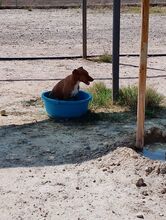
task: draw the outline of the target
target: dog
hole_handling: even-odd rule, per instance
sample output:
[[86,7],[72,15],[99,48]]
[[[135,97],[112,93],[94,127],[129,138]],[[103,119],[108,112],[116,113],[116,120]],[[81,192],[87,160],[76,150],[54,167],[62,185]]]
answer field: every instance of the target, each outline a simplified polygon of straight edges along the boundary
[[78,69],[74,69],[72,72],[72,74],[67,76],[67,77],[58,82],[54,87],[50,93],[50,97],[55,99],[66,100],[75,97],[79,91],[79,83],[82,82],[88,85],[94,80],[89,74],[83,67],[79,67]]

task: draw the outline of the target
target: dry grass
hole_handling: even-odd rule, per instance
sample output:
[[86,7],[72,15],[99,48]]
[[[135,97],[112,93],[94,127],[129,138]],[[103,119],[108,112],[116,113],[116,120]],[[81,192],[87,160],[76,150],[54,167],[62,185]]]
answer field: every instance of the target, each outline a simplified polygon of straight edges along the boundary
[[[112,105],[112,90],[106,87],[104,83],[100,82],[96,83],[91,87],[87,90],[92,94],[93,98],[93,99],[90,105],[90,109],[97,111],[99,111],[102,109],[113,111],[113,110],[118,112],[120,111],[124,111],[127,109],[135,113],[136,113],[137,109],[137,104],[138,90],[137,86],[130,86],[120,89],[119,98],[116,105]],[[149,116],[154,116],[161,108],[164,101],[164,96],[158,93],[158,92],[151,88],[147,88],[146,95],[146,115]]]
[[[131,7],[127,6],[123,6],[121,10],[122,13],[127,13],[136,14],[141,13],[141,7],[139,6],[129,6]],[[166,7],[154,6],[155,7],[150,7],[150,14],[164,14],[165,16],[166,12]]]
[[105,53],[97,57],[89,58],[90,61],[101,63],[112,63],[112,55],[107,53]]

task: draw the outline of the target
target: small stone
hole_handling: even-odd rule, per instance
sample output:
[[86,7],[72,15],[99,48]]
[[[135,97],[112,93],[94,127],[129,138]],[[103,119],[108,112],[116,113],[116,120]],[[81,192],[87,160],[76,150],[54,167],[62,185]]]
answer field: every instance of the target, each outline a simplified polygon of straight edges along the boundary
[[142,178],[138,179],[138,181],[136,182],[136,186],[139,187],[143,187],[147,186],[143,179],[144,178]]
[[54,160],[54,156],[49,156],[48,160],[49,159],[50,160]]
[[111,164],[109,165],[111,166],[115,166],[117,164],[113,163]]
[[160,213],[159,216],[164,216],[164,214]]
[[161,165],[160,170],[160,174],[166,174],[166,164],[162,164],[164,165]]
[[112,170],[107,171],[110,173],[111,173],[115,172]]
[[149,195],[147,191],[143,191],[142,194],[142,195],[147,196]]
[[145,170],[147,174],[150,174],[152,171],[153,170],[152,167],[146,167]]
[[157,174],[160,174],[160,168],[158,167],[156,171]]
[[44,216],[46,218],[48,216],[49,212],[46,212]]
[[2,115],[0,116],[7,116],[7,114],[5,110],[1,110],[0,114]]
[[136,214],[137,218],[145,219],[143,218],[145,217],[141,214],[137,214],[137,216]]
[[107,170],[107,168],[105,168],[101,171],[106,172]]
[[80,189],[77,185],[76,190],[80,190]]
[[166,188],[165,188],[161,190],[161,194],[166,194]]

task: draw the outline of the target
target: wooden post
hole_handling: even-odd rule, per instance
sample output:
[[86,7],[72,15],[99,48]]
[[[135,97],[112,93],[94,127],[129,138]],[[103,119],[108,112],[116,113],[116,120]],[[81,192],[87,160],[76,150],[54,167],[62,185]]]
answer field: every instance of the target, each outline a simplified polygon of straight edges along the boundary
[[145,111],[145,103],[146,85],[146,81],[147,63],[147,59],[148,43],[148,39],[149,19],[149,0],[142,0],[142,8],[141,12],[142,18],[141,37],[141,46],[140,57],[139,76],[138,96],[137,113],[137,128],[136,141],[136,145],[137,149],[142,150],[144,145],[144,131]]
[[82,32],[83,48],[83,58],[86,59],[87,57],[87,0],[82,0]]

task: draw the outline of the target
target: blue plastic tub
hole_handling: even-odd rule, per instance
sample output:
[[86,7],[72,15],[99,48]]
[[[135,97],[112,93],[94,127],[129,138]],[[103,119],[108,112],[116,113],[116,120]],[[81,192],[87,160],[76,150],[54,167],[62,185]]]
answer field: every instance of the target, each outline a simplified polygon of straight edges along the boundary
[[79,117],[83,115],[87,112],[89,102],[92,98],[91,94],[88,93],[83,91],[79,91],[79,92],[73,99],[67,100],[61,100],[49,98],[49,95],[50,91],[48,91],[42,93],[41,97],[43,101],[47,112],[50,117],[57,118],[74,118]]

